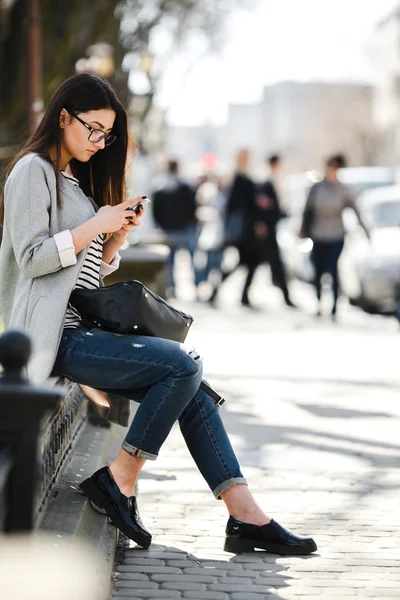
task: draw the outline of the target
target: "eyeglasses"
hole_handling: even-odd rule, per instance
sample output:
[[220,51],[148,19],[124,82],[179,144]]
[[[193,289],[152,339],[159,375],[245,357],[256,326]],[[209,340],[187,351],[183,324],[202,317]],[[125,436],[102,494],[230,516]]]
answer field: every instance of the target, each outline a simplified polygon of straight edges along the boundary
[[117,138],[117,136],[111,134],[107,134],[103,131],[99,129],[96,129],[92,127],[75,114],[71,112],[71,115],[75,118],[87,128],[90,132],[89,137],[88,135],[88,140],[94,143],[98,143],[105,139],[105,146],[110,146]]

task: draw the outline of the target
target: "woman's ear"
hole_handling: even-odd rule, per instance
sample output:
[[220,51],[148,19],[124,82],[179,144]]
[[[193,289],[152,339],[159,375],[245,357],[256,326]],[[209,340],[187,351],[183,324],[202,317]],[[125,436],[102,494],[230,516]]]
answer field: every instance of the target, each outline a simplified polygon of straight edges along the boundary
[[69,117],[67,110],[64,108],[63,108],[60,113],[59,122],[60,127],[63,129],[67,123],[68,115]]

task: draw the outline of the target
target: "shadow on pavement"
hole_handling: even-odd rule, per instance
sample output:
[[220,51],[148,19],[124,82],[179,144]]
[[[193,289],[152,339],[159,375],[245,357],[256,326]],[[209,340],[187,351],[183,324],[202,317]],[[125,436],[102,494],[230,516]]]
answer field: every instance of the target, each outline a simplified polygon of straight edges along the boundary
[[389,418],[392,416],[388,413],[374,412],[366,412],[335,407],[329,406],[324,406],[309,404],[295,403],[298,407],[306,410],[318,417],[329,418],[349,419],[354,418]]
[[[267,478],[272,469],[279,474],[279,465],[268,466],[268,458],[272,456],[279,461],[279,456],[287,454],[287,460],[283,468],[296,472],[302,469],[302,457],[306,455],[310,462],[303,469],[309,473],[324,473],[333,480],[341,477],[344,471],[343,484],[337,491],[333,485],[329,492],[345,494],[349,500],[344,502],[336,511],[328,510],[325,516],[318,510],[318,520],[325,524],[334,520],[346,519],[346,512],[354,510],[354,506],[361,506],[362,501],[369,503],[373,501],[373,495],[383,497],[391,491],[400,489],[400,474],[398,470],[400,462],[400,444],[384,441],[384,433],[381,440],[368,439],[364,429],[364,438],[359,435],[355,424],[354,435],[336,433],[328,431],[314,422],[312,427],[259,424],[255,419],[254,408],[248,413],[240,410],[240,398],[249,397],[248,393],[233,393],[227,387],[224,391],[223,385],[221,391],[227,399],[226,408],[229,412],[229,433],[242,440],[244,451],[237,451],[242,464],[265,469]],[[374,418],[398,420],[398,416],[388,413],[353,410],[320,404],[303,404],[285,397],[285,401],[310,412],[317,417],[332,419],[363,419]],[[317,492],[326,492],[325,481],[316,479],[312,489]],[[229,401],[230,397],[235,404],[234,411],[229,411]],[[335,456],[338,463],[342,461],[344,468],[335,466]],[[375,432],[376,424],[371,419],[371,431]],[[379,385],[375,384],[377,389],[377,405],[379,406]],[[262,453],[256,448],[262,439]],[[389,388],[398,389],[400,387],[388,384]],[[265,377],[266,382],[274,378]],[[290,460],[295,460],[294,464],[290,466]],[[304,380],[298,380],[302,385]],[[256,463],[259,455],[260,462]],[[328,380],[321,380],[329,384]]]
[[[362,388],[367,387],[376,387],[378,392],[380,388],[400,390],[400,383],[389,382],[385,381],[373,381],[369,380],[363,381],[358,380],[342,379],[337,378],[333,379],[313,377],[293,377],[289,375],[281,376],[277,375],[253,374],[249,375],[245,373],[234,373],[234,379],[239,380],[264,380],[269,382],[280,381],[287,383],[291,383],[308,384],[312,385],[317,384],[331,384],[347,386],[353,386]],[[221,381],[227,380],[231,381],[233,377],[231,375],[220,374],[212,376]],[[229,389],[229,397],[232,397],[232,391]],[[242,392],[238,397],[243,396]]]
[[[326,432],[316,428],[270,425],[265,424],[259,425],[249,421],[249,413],[241,413],[236,411],[229,414],[229,433],[234,434],[246,441],[259,440],[263,438],[265,444],[289,445],[295,449],[301,448],[351,457],[368,462],[368,467],[385,468],[398,468],[400,461],[400,445],[370,440],[365,438]],[[369,447],[369,449],[362,449],[346,447],[345,443],[356,446]],[[390,454],[383,454],[382,450],[394,452]],[[364,413],[365,417],[369,417],[369,413]],[[387,417],[391,419],[391,415],[383,415]],[[322,465],[320,470],[325,469]],[[267,452],[264,447],[263,452]],[[312,440],[313,436],[316,440]]]
[[[294,579],[285,573],[288,568],[276,562],[280,556],[262,552],[263,551],[232,556],[226,560],[206,559],[184,551],[178,547],[153,544],[147,552],[138,547],[125,548],[124,557],[124,564],[122,568],[117,566],[117,578],[114,591],[132,588],[137,588],[135,596],[140,590],[140,581],[129,581],[129,565],[138,565],[143,564],[144,555],[151,565],[151,560],[162,561],[171,571],[174,567],[177,573],[173,576],[167,576],[161,572],[157,575],[156,570],[153,566],[155,573],[149,575],[152,581],[157,581],[161,586],[168,581],[174,580],[184,585],[184,581],[195,583],[204,584],[208,593],[213,592],[235,593],[235,598],[246,600],[253,594],[266,594],[261,597],[271,600],[281,600],[282,597],[275,592],[289,587]],[[307,560],[319,554],[306,557],[298,557],[298,560]],[[139,565],[137,572],[141,570]],[[145,573],[149,572],[144,568]]]

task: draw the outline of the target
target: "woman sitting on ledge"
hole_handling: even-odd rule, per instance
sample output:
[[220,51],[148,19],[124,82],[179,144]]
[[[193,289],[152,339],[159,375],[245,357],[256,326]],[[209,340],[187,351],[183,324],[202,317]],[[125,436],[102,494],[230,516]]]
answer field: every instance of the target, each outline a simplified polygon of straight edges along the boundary
[[151,543],[151,535],[140,519],[134,493],[137,479],[146,460],[155,460],[174,423],[178,421],[189,451],[216,498],[223,500],[229,513],[224,550],[231,552],[249,552],[258,548],[280,554],[309,554],[318,548],[312,538],[297,536],[282,527],[259,507],[249,490],[213,399],[199,388],[202,378],[202,362],[179,343],[159,338],[116,334],[84,325],[80,317],[69,305],[70,294],[74,288],[97,288],[103,285],[102,278],[119,267],[119,251],[132,228],[138,225],[143,209],[127,213],[142,197],[126,200],[124,184],[128,144],[127,115],[108,82],[88,74],[79,74],[65,81],[54,94],[40,124],[10,167],[4,190],[2,209],[4,232],[0,255],[0,301],[6,328],[25,329],[36,344],[27,372],[35,383],[55,374],[103,392],[113,392],[132,399],[138,390],[146,389],[119,453],[110,466],[104,466],[81,484],[80,488],[93,503],[103,508],[116,526],[128,537],[146,549]]

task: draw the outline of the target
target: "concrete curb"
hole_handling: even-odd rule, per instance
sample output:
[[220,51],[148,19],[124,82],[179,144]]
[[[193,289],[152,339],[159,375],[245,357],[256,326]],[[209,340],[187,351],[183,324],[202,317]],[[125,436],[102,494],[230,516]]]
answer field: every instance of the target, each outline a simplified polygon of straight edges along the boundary
[[[106,517],[94,511],[86,498],[79,490],[79,483],[89,476],[103,465],[108,464],[111,456],[115,456],[119,449],[122,436],[117,432],[120,428],[113,426],[109,429],[103,429],[87,424],[74,447],[70,458],[63,468],[58,481],[51,493],[51,499],[39,525],[39,529],[58,540],[63,537],[84,542],[92,548],[95,552],[96,569],[111,583],[113,566],[118,539],[118,530],[110,523]],[[106,589],[100,587],[98,591],[98,600],[105,600],[109,599],[110,587]]]

